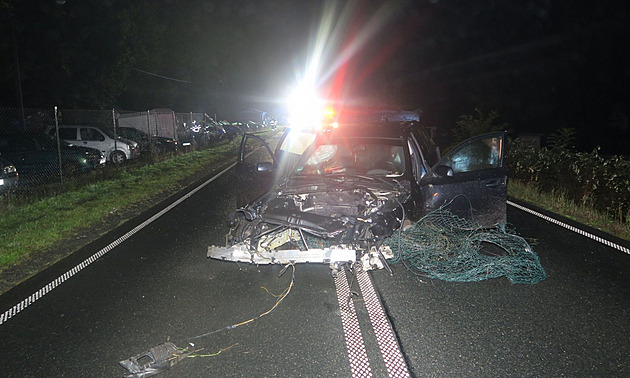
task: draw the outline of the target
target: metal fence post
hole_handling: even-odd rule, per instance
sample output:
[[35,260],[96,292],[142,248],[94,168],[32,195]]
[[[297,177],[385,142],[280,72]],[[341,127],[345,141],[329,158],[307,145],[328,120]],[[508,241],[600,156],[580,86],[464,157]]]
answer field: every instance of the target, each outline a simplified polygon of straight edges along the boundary
[[172,111],[172,117],[173,123],[172,121],[173,131],[173,138],[176,142],[177,141],[179,140],[177,132],[177,122],[176,115],[174,111]]
[[112,112],[112,116],[114,135],[115,136],[114,141],[114,151],[116,152],[118,150],[117,147],[118,134],[117,133],[116,122],[115,111],[113,107]]
[[58,110],[58,106],[55,106],[54,109],[55,121],[56,137],[57,147],[58,163],[60,178],[61,183],[63,184],[64,179],[63,175],[62,160],[61,151],[61,147],[59,131]]
[[150,124],[150,110],[147,110],[146,113],[147,128],[147,132],[150,136],[151,135]]
[[[153,154],[155,150],[155,145],[153,136],[150,129],[150,110],[146,110],[147,129],[147,133],[149,136],[149,144],[150,154]],[[157,134],[157,129],[156,131],[156,136]]]

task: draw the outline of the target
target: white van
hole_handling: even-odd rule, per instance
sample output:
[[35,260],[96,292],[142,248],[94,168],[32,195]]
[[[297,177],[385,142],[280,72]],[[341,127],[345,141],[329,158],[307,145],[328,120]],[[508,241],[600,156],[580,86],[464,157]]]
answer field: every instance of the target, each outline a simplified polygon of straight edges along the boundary
[[[59,125],[59,135],[61,139],[73,145],[95,148],[103,152],[106,157],[107,161],[116,164],[122,164],[125,160],[136,158],[139,154],[138,143],[120,137],[116,137],[110,132],[94,126],[70,125]],[[47,131],[48,135],[55,137],[55,127],[50,127]]]

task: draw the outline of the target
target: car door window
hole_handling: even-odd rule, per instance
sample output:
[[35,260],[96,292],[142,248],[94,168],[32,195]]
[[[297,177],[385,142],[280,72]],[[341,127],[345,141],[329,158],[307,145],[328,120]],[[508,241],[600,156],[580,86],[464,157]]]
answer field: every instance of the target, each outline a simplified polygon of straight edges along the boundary
[[60,127],[59,132],[60,139],[69,140],[77,140],[77,130],[74,128],[61,128]]
[[408,140],[408,144],[411,161],[412,167],[412,173],[415,179],[419,184],[420,179],[426,174],[426,170],[423,161],[421,152],[415,139],[412,134]]
[[268,146],[261,140],[250,136],[247,140],[244,146],[243,157],[243,162],[254,166],[260,163],[269,163],[274,164],[273,156]]
[[443,158],[440,165],[444,165],[450,167],[454,174],[501,167],[503,163],[503,138],[495,134],[484,137],[472,139],[457,147]]
[[288,129],[285,133],[277,146],[275,152],[276,159],[280,164],[280,169],[287,172],[291,172],[306,150],[313,145],[317,135],[315,133],[298,130],[294,130]]
[[88,128],[81,128],[80,130],[81,140],[88,141],[104,141],[105,137],[101,133],[94,129]]
[[302,155],[308,147],[312,145],[316,138],[316,134],[309,132],[305,132],[298,130],[290,130],[286,136],[282,141],[278,151],[282,154]]

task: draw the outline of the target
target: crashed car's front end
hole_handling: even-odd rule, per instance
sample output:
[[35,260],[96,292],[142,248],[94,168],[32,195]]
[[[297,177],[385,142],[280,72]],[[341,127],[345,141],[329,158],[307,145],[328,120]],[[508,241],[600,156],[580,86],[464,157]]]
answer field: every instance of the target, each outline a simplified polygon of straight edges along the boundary
[[329,139],[319,140],[310,147],[288,176],[267,193],[248,205],[239,209],[230,216],[231,227],[225,247],[211,246],[208,251],[208,257],[230,261],[247,262],[259,264],[313,262],[329,264],[334,271],[343,263],[360,261],[365,269],[383,268],[384,259],[391,257],[391,249],[382,245],[384,239],[401,226],[405,215],[405,207],[411,198],[409,180],[405,179],[405,155],[402,142],[395,139],[387,141],[368,139]]

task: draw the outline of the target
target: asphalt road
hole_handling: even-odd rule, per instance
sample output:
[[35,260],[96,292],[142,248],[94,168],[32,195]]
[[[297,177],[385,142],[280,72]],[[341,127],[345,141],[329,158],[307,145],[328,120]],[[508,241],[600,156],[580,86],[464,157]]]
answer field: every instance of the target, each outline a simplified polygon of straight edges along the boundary
[[[229,171],[61,283],[0,324],[0,375],[8,377],[117,377],[127,372],[117,363],[169,340],[182,347],[191,342],[207,357],[187,358],[160,375],[164,377],[227,377],[272,376],[349,377],[351,373],[347,357],[334,282],[326,265],[297,265],[290,294],[271,313],[258,317],[275,306],[276,296],[288,288],[292,279],[290,269],[279,277],[281,266],[251,266],[206,259],[208,244],[223,244],[227,229],[223,218],[234,208],[234,176]],[[370,274],[394,328],[411,373],[416,376],[486,377],[491,376],[630,376],[630,256],[517,209],[508,206],[508,220],[519,234],[532,242],[549,277],[537,285],[510,284],[504,277],[475,283],[453,283],[416,277],[399,265],[393,266],[393,276],[382,270]],[[162,204],[0,297],[0,314],[8,310],[143,222],[168,204]],[[358,297],[356,306],[374,376],[387,376],[365,310]],[[228,327],[250,319],[255,321],[235,327]]]

